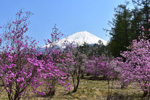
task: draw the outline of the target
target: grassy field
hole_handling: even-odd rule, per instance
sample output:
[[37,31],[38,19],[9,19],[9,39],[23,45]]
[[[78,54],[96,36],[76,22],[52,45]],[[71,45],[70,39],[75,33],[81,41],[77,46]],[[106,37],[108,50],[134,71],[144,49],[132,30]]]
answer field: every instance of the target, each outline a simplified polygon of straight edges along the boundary
[[[66,91],[64,87],[58,85],[56,90],[56,94],[52,97],[41,97],[34,95],[31,98],[30,96],[30,100],[106,100],[108,91],[107,81],[105,80],[95,80],[85,79],[81,79],[80,85],[78,91],[75,93],[70,93],[67,91]],[[133,87],[133,84],[128,86],[126,89],[120,89],[120,85],[116,85],[119,84],[116,80],[112,90],[112,99],[110,100],[147,100],[146,98],[144,99],[141,98],[143,93],[142,91],[140,92],[137,91],[137,88],[136,89],[134,85]],[[0,100],[8,100],[6,92],[3,89],[2,91],[2,86],[0,89]],[[27,100],[28,100],[28,98],[24,98]],[[137,87],[139,86],[135,86]]]

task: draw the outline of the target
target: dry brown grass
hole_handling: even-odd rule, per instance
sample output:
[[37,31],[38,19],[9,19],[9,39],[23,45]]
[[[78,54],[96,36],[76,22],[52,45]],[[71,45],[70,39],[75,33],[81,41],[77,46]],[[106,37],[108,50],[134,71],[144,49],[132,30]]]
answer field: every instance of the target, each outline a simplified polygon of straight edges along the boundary
[[[106,100],[107,96],[108,89],[107,86],[107,81],[105,80],[95,80],[81,79],[80,85],[78,91],[75,93],[69,93],[69,91],[65,91],[67,90],[63,87],[59,85],[57,87],[56,94],[52,97],[40,97],[35,95],[30,98],[32,100]],[[120,89],[120,85],[116,85],[118,84],[118,81],[115,81],[114,88],[113,86],[112,93],[112,100],[145,100],[141,98],[142,96],[142,92],[137,92],[137,88],[134,88],[133,89],[133,85],[135,86],[135,84],[134,84],[130,85],[125,89]],[[7,100],[7,95],[5,91],[3,90],[4,91],[0,91],[0,100]],[[1,86],[0,89],[1,90],[2,90]],[[28,98],[25,99],[28,100]],[[137,85],[136,87],[138,87]]]

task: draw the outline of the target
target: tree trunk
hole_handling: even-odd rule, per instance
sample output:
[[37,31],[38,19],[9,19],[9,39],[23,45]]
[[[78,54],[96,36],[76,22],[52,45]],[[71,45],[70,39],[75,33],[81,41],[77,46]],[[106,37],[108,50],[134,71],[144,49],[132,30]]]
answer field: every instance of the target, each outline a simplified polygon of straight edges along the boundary
[[146,97],[148,95],[148,91],[143,91],[144,93],[143,92],[143,97]]
[[80,81],[80,69],[78,73],[77,71],[76,74],[75,73],[77,81],[75,85],[75,80],[74,83],[74,90],[72,91],[73,93],[77,91]]
[[84,72],[85,71],[81,70],[81,78],[84,78]]
[[125,89],[127,86],[128,85],[124,83],[126,82],[122,82],[121,87],[121,89]]
[[77,79],[77,84],[74,86],[74,90],[71,92],[75,93],[77,90],[79,85],[80,79]]
[[52,80],[52,88],[48,88],[51,90],[47,93],[47,96],[51,96],[55,95],[55,87],[56,83],[55,80]]

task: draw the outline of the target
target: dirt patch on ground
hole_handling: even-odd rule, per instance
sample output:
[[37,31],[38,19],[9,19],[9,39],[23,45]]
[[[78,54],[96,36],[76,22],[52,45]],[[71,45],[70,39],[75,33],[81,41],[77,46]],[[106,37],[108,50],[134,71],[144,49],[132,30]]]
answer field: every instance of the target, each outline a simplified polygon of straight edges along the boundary
[[102,96],[102,93],[100,91],[96,90],[94,93],[96,94],[94,95],[101,96]]

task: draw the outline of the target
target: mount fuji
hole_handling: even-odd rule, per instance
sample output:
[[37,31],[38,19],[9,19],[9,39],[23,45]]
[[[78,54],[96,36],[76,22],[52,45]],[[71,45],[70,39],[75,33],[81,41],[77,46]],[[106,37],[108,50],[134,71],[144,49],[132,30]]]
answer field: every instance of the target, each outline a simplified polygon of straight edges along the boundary
[[[62,45],[66,40],[70,43],[73,43],[73,41],[75,45],[79,45],[80,46],[84,44],[84,43],[91,44],[91,45],[94,44],[98,44],[98,41],[101,40],[104,45],[107,45],[107,41],[104,40],[86,31],[82,31],[80,32],[74,33],[74,34],[62,39],[55,42],[54,41],[54,45],[59,46],[57,47],[62,47]],[[50,47],[52,45],[49,44],[47,45],[45,45],[40,48]]]

